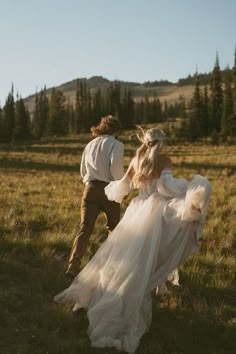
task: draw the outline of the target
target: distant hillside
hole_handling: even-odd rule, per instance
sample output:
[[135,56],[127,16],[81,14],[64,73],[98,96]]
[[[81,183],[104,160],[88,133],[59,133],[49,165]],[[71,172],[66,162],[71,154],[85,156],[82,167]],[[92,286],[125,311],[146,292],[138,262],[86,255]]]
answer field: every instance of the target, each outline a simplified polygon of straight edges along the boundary
[[[159,98],[161,102],[166,101],[169,103],[173,103],[178,99],[180,95],[186,97],[184,98],[188,101],[192,95],[194,87],[194,85],[188,85],[180,86],[176,83],[173,83],[162,81],[147,82],[142,84],[137,82],[128,82],[116,80],[120,83],[122,89],[129,88],[135,101],[139,101],[147,95],[150,99],[155,95]],[[90,89],[92,94],[98,89],[100,88],[102,91],[108,88],[114,82],[100,76],[95,76],[88,79],[84,78],[75,79],[71,81],[62,84],[56,87],[56,88],[60,90],[69,98],[71,102],[75,102],[76,84],[78,80],[86,80],[87,84]],[[34,94],[24,99],[24,101],[28,108],[31,112],[34,110],[35,98]],[[49,96],[53,88],[48,88],[47,92]]]
[[[180,96],[184,96],[185,100],[188,101],[191,97],[193,93],[194,87],[194,76],[189,75],[187,78],[179,79],[177,83],[173,83],[166,80],[155,81],[151,82],[149,81],[142,83],[134,82],[130,82],[115,80],[120,83],[121,89],[128,88],[131,90],[133,97],[135,101],[139,101],[147,95],[150,99],[155,95],[160,98],[161,103],[165,101],[170,104],[175,102]],[[101,76],[94,76],[88,79],[86,78],[78,78],[62,84],[56,87],[58,89],[62,91],[70,100],[73,104],[75,100],[76,85],[78,80],[86,80],[87,85],[90,89],[92,95],[98,89],[105,90],[116,81],[111,81]],[[35,96],[34,94],[24,99],[28,109],[32,112],[34,109],[34,104]],[[209,84],[210,80],[211,74],[199,74],[200,85]],[[49,96],[53,88],[48,88],[47,92]]]

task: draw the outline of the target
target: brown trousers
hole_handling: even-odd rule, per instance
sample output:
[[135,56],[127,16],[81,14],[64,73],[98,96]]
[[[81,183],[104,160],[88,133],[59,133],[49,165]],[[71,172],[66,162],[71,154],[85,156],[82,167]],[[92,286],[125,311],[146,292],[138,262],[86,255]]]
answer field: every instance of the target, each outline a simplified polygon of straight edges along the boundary
[[107,220],[107,225],[108,231],[112,231],[116,226],[120,219],[120,204],[113,201],[109,201],[106,196],[104,190],[105,186],[109,184],[101,181],[91,181],[87,186],[86,184],[83,194],[81,202],[81,219],[80,228],[78,233],[74,241],[71,251],[69,259],[69,266],[74,264],[76,268],[80,263],[80,261],[84,254],[94,227],[95,223],[100,211],[104,212]]

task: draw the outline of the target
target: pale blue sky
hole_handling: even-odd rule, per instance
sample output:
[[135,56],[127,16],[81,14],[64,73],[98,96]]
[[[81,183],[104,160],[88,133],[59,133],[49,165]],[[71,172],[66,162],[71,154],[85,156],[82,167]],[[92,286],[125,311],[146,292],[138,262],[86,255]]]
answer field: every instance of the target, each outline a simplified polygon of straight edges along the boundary
[[233,66],[236,41],[236,0],[39,0],[0,0],[0,100],[2,106],[13,82],[16,90],[24,97],[33,93],[44,86],[52,87],[79,77],[90,77],[96,75],[101,75],[111,80],[116,79],[141,82],[165,79],[174,82],[181,78],[194,73],[197,66],[199,72],[208,72],[212,70],[218,50],[220,63],[222,69],[228,65]]

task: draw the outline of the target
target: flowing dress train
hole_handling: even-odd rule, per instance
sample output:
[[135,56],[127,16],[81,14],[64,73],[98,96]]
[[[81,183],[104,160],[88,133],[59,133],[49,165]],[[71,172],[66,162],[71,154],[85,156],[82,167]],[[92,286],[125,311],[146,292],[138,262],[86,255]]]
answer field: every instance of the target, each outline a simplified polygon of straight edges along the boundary
[[[159,178],[145,182],[140,189],[138,196],[132,200],[120,222],[94,256],[74,280],[70,287],[55,296],[54,300],[59,303],[72,304],[87,309],[87,314],[89,321],[88,334],[93,347],[111,347],[131,353],[135,351],[143,334],[148,331],[151,323],[152,311],[151,291],[161,285],[167,278],[169,274],[183,263],[185,259],[199,249],[199,241],[205,219],[211,189],[208,179],[196,174],[191,182],[184,179],[177,179],[173,177],[170,170],[164,170]],[[112,182],[106,187],[105,191],[109,199],[120,202],[130,190],[130,181],[126,175],[121,180]]]

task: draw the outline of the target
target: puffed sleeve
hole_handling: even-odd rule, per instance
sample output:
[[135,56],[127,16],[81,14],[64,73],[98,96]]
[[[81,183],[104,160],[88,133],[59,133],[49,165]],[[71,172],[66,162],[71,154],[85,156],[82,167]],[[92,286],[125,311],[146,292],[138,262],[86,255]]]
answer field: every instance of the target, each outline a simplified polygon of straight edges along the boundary
[[124,197],[129,194],[130,191],[132,190],[131,181],[127,174],[122,178],[122,179],[114,181],[111,181],[105,188],[105,193],[108,199],[112,201],[114,201],[118,203],[121,203]]
[[184,206],[182,214],[182,220],[192,221],[197,220],[203,225],[204,224],[207,210],[211,193],[211,187],[210,183],[207,178],[200,175],[194,175],[192,180],[189,184],[184,201]]
[[207,178],[200,175],[194,175],[192,181],[189,185],[186,194],[183,204],[181,218],[183,222],[191,222],[191,221],[195,222],[196,227],[195,234],[198,241],[201,238],[203,229],[205,222],[207,211],[211,193],[211,187],[210,183]]
[[171,170],[172,169],[168,168],[163,170],[160,177],[157,182],[157,192],[162,196],[168,198],[179,197],[185,194],[187,190],[189,183],[186,179],[178,179],[172,176]]
[[176,211],[176,216],[181,218],[182,221],[195,221],[199,222],[199,235],[200,233],[200,228],[204,223],[208,205],[211,192],[211,186],[207,178],[199,175],[194,175],[191,183],[184,179],[178,179],[173,177],[170,170],[163,170],[159,179],[157,183],[157,190],[158,194],[165,198],[170,199],[169,207],[166,209],[166,213],[173,213],[174,208]]
[[111,181],[105,188],[105,193],[108,199],[112,201],[116,201],[117,203],[121,203],[124,197],[129,194],[129,192],[133,189],[132,178],[134,171],[134,167],[135,159],[136,158],[132,159],[126,172],[124,176],[120,179],[115,181]]

